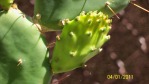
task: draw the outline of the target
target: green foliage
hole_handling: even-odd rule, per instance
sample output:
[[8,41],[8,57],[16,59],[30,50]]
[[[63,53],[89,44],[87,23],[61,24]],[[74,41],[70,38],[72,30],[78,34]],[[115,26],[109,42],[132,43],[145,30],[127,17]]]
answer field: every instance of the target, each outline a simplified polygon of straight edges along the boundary
[[77,16],[83,11],[89,12],[90,11],[95,11],[97,10],[103,12],[104,14],[108,14],[109,16],[113,16],[113,14],[110,10],[106,5],[108,4],[115,12],[118,12],[125,8],[129,3],[130,0],[36,0],[35,6],[34,17],[36,21],[36,22],[40,23],[43,27],[44,28],[46,28],[56,30],[61,30],[63,27],[63,25],[59,24],[60,21],[64,19],[73,19]]
[[[48,84],[51,78],[52,74],[49,68],[52,68],[52,73],[60,73],[69,71],[75,69],[84,65],[84,63],[93,57],[101,51],[102,46],[110,37],[108,33],[111,27],[111,20],[108,18],[114,15],[111,11],[110,8],[114,10],[116,13],[122,10],[128,5],[130,0],[36,0],[35,4],[34,17],[34,23],[38,23],[41,28],[50,30],[62,30],[62,34],[57,37],[56,45],[55,45],[52,58],[50,64],[49,61],[48,52],[46,47],[42,39],[41,40],[41,35],[36,26],[32,22],[28,21],[24,15],[19,10],[10,8],[10,7],[14,0],[0,0],[0,7],[6,10],[0,11],[0,69],[0,83],[5,84]],[[89,12],[86,15],[85,12]]]
[[101,47],[109,38],[109,36],[107,35],[111,27],[110,22],[111,24],[111,20],[107,18],[109,17],[101,12],[97,13],[97,11],[94,12],[90,12],[86,14],[83,12],[73,20],[69,21],[70,20],[65,20],[65,25],[59,38],[58,36],[57,39],[53,54],[51,64],[53,73],[57,73],[66,72],[82,66],[88,60],[94,56],[102,50]]
[[14,0],[0,0],[0,5],[2,8],[7,10],[8,9],[9,9]]
[[8,12],[4,11],[1,11],[0,14],[0,58],[0,83],[3,84],[48,84],[49,81],[51,77],[49,66],[49,61],[47,49],[43,42],[40,38],[40,33],[37,29],[36,26],[26,19],[24,15],[18,10],[14,9],[11,8]]

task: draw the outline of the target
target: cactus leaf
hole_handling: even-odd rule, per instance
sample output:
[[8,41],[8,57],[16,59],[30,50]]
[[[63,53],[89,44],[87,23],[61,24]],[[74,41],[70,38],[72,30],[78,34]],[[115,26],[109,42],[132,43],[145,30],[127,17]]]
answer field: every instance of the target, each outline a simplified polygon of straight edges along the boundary
[[47,49],[42,40],[41,38],[40,40],[40,33],[34,24],[27,20],[22,14],[19,10],[10,8],[8,11],[1,11],[0,14],[0,58],[0,83],[3,84],[48,84],[51,76],[50,73],[49,62]]
[[90,12],[86,14],[82,13],[73,20],[69,21],[64,27],[60,36],[59,35],[60,39],[56,41],[56,43],[53,54],[51,62],[52,69],[53,73],[60,73],[69,71],[82,66],[83,64],[91,58],[93,57],[101,51],[101,46],[111,37],[107,35],[110,29],[111,29],[111,24],[110,26],[111,21],[112,20],[108,19],[108,15],[106,15],[101,12],[93,11],[95,12]]
[[[77,16],[83,11],[87,12],[92,11],[93,11],[97,10],[102,12],[107,15],[112,16],[114,15],[109,8],[109,7],[116,13],[120,11],[126,7],[129,3],[130,0],[36,0],[35,5],[34,18],[35,22],[37,22],[43,26],[41,27],[51,30],[62,30],[63,26],[64,25],[60,25],[59,22],[65,20],[63,19],[68,19],[72,20],[73,19]],[[40,14],[40,18],[38,17]]]

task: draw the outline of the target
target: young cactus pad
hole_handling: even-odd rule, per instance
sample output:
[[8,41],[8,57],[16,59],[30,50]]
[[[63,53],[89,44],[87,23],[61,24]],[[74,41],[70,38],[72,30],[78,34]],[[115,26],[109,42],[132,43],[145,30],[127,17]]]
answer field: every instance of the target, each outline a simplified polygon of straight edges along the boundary
[[130,0],[36,0],[35,5],[34,17],[35,22],[37,22],[42,25],[43,28],[47,28],[55,30],[61,30],[63,28],[63,24],[59,24],[61,20],[69,18],[71,20],[73,19],[81,13],[81,11],[87,11],[85,12],[93,11],[97,10],[102,12],[110,16],[112,16],[114,15],[108,7],[108,6],[112,8],[116,13],[122,10],[128,5]]
[[8,9],[9,9],[14,0],[0,0],[0,7],[2,7],[2,8],[7,10]]
[[109,31],[111,28],[111,21],[112,20],[108,19],[108,15],[106,15],[101,12],[98,13],[97,11],[93,12],[90,12],[86,14],[83,12],[73,20],[70,21],[66,19],[64,22],[65,22],[65,25],[60,36],[57,36],[57,39],[53,54],[51,62],[52,69],[53,73],[60,73],[69,71],[82,66],[88,60],[94,56],[102,50],[101,47],[109,38],[109,35],[107,35]]
[[36,27],[36,26],[26,19],[24,15],[18,10],[10,8],[9,11],[0,11],[0,84],[48,84],[51,75],[50,74],[49,63],[47,49],[42,40],[41,38],[40,40],[40,33]]

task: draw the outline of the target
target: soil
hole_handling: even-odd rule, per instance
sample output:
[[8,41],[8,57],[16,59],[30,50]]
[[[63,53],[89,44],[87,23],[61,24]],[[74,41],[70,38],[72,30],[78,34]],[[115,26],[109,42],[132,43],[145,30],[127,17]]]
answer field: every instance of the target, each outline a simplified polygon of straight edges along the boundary
[[[115,18],[117,17],[112,17],[113,21],[112,26],[112,28],[109,34],[111,35],[111,39],[106,43],[105,43],[103,47],[103,51],[93,58],[86,63],[87,67],[77,69],[73,71],[67,73],[59,74],[54,76],[52,81],[57,81],[52,83],[55,84],[149,84],[149,13],[146,12],[138,8],[131,4],[129,4],[129,6],[124,10],[119,13],[120,19]],[[18,4],[18,8],[20,9],[26,14],[30,16],[33,16],[33,11],[34,7],[33,2],[35,0],[16,0],[14,1]],[[147,9],[149,9],[149,0],[136,0],[135,4],[136,3]],[[51,32],[46,34],[49,42],[52,42],[55,38],[56,33],[55,32]],[[124,79],[120,78],[116,79],[117,78],[111,79],[109,78],[111,75],[116,77],[121,75]],[[127,79],[128,74],[132,78],[128,78]],[[127,74],[127,75],[123,75],[123,74]]]

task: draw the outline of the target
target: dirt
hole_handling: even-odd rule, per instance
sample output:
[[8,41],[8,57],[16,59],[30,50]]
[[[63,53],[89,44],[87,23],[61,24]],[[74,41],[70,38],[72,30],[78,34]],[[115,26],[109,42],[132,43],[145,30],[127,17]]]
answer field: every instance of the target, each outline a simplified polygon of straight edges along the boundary
[[[55,81],[59,80],[59,82],[55,82],[55,84],[149,84],[149,13],[146,12],[130,4],[126,9],[118,14],[120,17],[120,19],[115,18],[117,17],[112,17],[113,21],[112,26],[112,28],[109,34],[111,35],[111,39],[106,43],[105,43],[103,47],[103,51],[93,58],[86,63],[87,67],[83,68],[80,68],[70,72],[62,74],[55,75],[52,80]],[[31,0],[15,0],[15,1],[18,5],[19,8],[26,14],[30,16],[33,16],[33,6],[34,8],[33,1],[31,5]],[[149,0],[138,0],[134,3],[136,3],[147,9],[149,9]],[[115,79],[106,78],[111,75],[114,76],[118,75],[121,76],[131,76],[131,78],[122,79],[122,78],[118,79],[114,78]],[[47,33],[47,37],[52,39],[48,39],[49,42],[53,41],[54,38],[55,40],[55,32]],[[128,75],[123,75],[125,74],[127,74]]]

